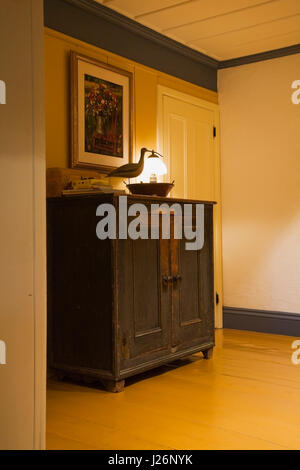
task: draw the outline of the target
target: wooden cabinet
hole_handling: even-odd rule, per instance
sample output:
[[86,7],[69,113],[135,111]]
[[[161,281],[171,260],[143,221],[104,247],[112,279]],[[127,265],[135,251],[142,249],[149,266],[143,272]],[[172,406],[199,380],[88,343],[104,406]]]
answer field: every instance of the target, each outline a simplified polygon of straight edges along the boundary
[[[205,358],[210,356],[214,343],[213,232],[213,203],[205,203],[205,232],[203,249],[196,251],[186,251],[185,246],[186,239],[174,239],[171,232],[171,239],[129,239],[99,240],[96,236],[96,226],[99,219],[96,215],[96,208],[103,203],[114,204],[118,220],[119,195],[92,195],[48,199],[47,207],[48,231],[48,358],[49,366],[62,374],[103,381],[109,390],[118,391],[122,389],[125,378],[151,368],[198,351],[203,351]],[[141,202],[150,208],[151,203],[183,204],[190,201],[138,196],[128,196],[128,206],[136,202]]]

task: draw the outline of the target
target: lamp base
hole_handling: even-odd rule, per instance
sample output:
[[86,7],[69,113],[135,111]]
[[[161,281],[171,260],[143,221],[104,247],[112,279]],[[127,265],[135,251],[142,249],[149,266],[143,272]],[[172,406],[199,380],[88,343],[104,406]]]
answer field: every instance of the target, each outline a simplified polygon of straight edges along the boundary
[[127,187],[131,193],[131,194],[146,195],[159,196],[166,197],[172,189],[174,186],[174,182],[170,183],[144,183],[130,184],[126,184]]

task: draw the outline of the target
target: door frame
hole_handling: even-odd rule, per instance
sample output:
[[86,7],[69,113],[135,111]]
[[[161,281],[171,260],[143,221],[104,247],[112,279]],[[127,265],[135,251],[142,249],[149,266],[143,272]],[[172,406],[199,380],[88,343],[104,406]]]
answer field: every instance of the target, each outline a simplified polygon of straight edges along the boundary
[[44,8],[42,0],[31,0],[32,29],[31,27],[32,45],[32,77],[33,137],[33,228],[34,232],[33,271],[34,299],[33,307],[34,319],[34,424],[33,446],[35,450],[44,450],[46,446],[46,371],[47,311],[46,274],[46,166],[45,117],[45,87],[44,64]]
[[186,103],[195,105],[213,112],[213,124],[216,129],[216,135],[214,139],[214,166],[215,170],[214,179],[214,199],[217,203],[214,208],[214,273],[215,291],[219,296],[219,302],[217,306],[215,297],[215,328],[223,328],[223,281],[222,258],[222,219],[221,206],[222,202],[221,197],[221,175],[220,152],[220,140],[219,136],[220,130],[219,105],[202,99],[195,96],[172,89],[161,85],[157,85],[157,147],[159,152],[163,154],[163,142],[164,138],[163,119],[163,113],[164,97],[170,97],[182,101]]

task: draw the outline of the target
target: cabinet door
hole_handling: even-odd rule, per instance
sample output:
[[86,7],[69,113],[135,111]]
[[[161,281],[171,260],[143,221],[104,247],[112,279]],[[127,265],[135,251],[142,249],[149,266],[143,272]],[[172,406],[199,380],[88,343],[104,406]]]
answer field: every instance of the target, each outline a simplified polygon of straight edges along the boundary
[[204,245],[202,249],[197,251],[187,251],[185,245],[187,239],[177,240],[171,239],[171,270],[173,278],[179,275],[179,279],[172,282],[173,327],[172,334],[172,342],[173,350],[184,348],[207,342],[213,342],[214,334],[214,303],[213,294],[214,290],[213,281],[213,261],[212,224],[212,208],[205,205],[205,230]]
[[147,355],[158,357],[169,348],[170,341],[171,301],[171,286],[163,281],[163,275],[169,275],[169,250],[170,240],[141,240],[118,240],[118,311],[120,328],[119,339],[119,349],[122,369],[147,360]]

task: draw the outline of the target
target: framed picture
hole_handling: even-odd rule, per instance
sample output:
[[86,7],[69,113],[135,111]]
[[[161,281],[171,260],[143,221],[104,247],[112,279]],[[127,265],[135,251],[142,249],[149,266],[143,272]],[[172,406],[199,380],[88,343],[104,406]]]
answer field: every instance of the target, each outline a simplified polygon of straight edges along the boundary
[[132,74],[128,72],[71,51],[71,137],[72,141],[71,158],[71,167],[77,167],[94,168],[106,173],[118,167],[131,161],[132,153]]

